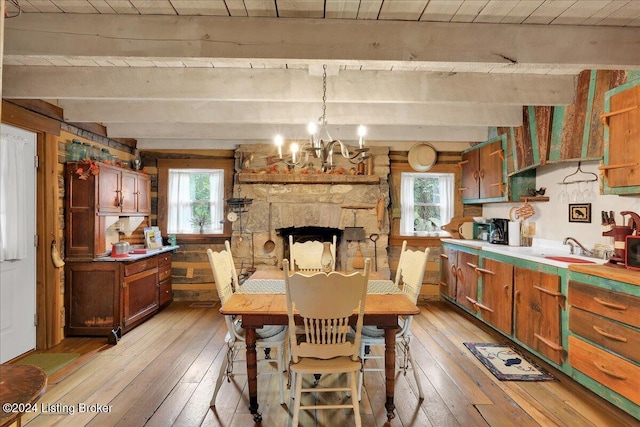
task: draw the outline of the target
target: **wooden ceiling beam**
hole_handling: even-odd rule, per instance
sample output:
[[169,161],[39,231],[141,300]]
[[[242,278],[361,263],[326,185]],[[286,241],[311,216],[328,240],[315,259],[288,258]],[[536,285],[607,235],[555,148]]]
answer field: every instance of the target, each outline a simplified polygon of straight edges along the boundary
[[[322,78],[310,76],[305,69],[239,69],[217,68],[170,68],[17,66],[5,65],[3,71],[4,97],[30,99],[72,99],[89,98],[93,99],[216,100],[241,101],[281,101],[318,102],[322,95]],[[571,75],[501,74],[473,73],[447,73],[408,71],[360,71],[342,69],[338,75],[327,78],[327,99],[331,102],[361,102],[454,103],[461,102],[521,105],[567,105],[574,102],[575,77]]]
[[[65,121],[82,122],[121,122],[163,123],[169,121],[177,123],[246,123],[265,124],[294,123],[306,124],[322,115],[321,100],[314,102],[239,102],[217,101],[173,101],[63,100],[58,103],[64,110]],[[335,125],[363,124],[367,125],[488,126],[521,126],[523,121],[522,106],[487,104],[483,105],[443,103],[433,104],[368,103],[327,103],[326,108],[326,118],[329,123]]]
[[[206,140],[250,140],[270,143],[275,135],[279,133],[284,137],[286,141],[293,140],[303,141],[309,138],[304,124],[297,125],[287,124],[276,125],[272,124],[263,125],[249,124],[208,124],[202,123],[192,124],[172,123],[104,123],[107,128],[107,133],[110,138],[127,137],[139,140],[145,139]],[[375,125],[368,126],[366,140],[373,141],[425,141],[429,140],[444,141],[485,141],[488,137],[488,127],[434,126],[405,126]],[[357,126],[353,125],[336,126],[328,125],[329,131],[332,137],[347,142],[355,143],[357,139]]]
[[433,63],[482,64],[514,70],[527,70],[537,68],[629,69],[640,67],[640,35],[636,27],[488,24],[331,19],[291,19],[200,16],[159,16],[36,13],[5,21],[5,55],[48,56],[89,58],[98,57],[186,58],[211,59],[217,58],[274,60],[301,63],[312,61],[351,61],[356,64],[395,62],[402,63]]

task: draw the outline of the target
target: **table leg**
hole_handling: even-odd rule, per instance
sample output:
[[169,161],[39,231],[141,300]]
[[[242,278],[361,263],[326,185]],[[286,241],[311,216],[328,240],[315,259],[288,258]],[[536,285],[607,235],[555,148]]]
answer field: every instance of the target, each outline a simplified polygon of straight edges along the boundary
[[385,406],[387,410],[387,414],[389,421],[395,417],[394,409],[395,410],[394,400],[395,378],[396,348],[395,350],[396,342],[396,329],[388,328],[385,331],[385,366],[386,388],[386,399]]
[[253,414],[254,422],[259,423],[262,419],[262,415],[258,412],[257,389],[257,364],[256,341],[256,329],[251,327],[245,327],[246,351],[246,363],[248,379],[249,399],[249,411]]

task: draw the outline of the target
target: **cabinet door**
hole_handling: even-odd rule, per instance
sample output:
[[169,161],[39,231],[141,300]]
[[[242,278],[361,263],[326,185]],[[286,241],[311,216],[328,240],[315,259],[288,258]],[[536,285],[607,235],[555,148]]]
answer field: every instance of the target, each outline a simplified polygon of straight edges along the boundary
[[612,168],[607,170],[607,183],[609,188],[621,187],[640,186],[640,167],[638,163],[640,156],[640,85],[611,96],[610,101],[610,110],[612,114],[609,118],[609,143],[605,147],[605,157],[607,166]]
[[477,275],[475,270],[478,264],[478,255],[458,251],[457,264],[457,280],[456,301],[463,306],[472,311],[476,311],[474,306],[477,301],[478,280]]
[[562,363],[565,353],[561,343],[561,308],[564,303],[564,298],[560,292],[560,280],[559,276],[516,267],[514,279],[515,295],[515,334],[516,338],[536,351],[558,364]]
[[99,263],[95,262],[67,262],[65,268],[65,311],[66,317],[65,332],[67,336],[79,335],[86,336],[106,336],[119,326],[119,300],[120,296],[118,284],[119,272],[116,263],[110,262]]
[[505,189],[503,171],[503,162],[504,154],[502,144],[502,138],[487,145],[482,146],[479,150],[479,169],[478,173],[480,181],[479,190],[479,197],[483,199],[503,197]]
[[136,187],[136,202],[137,204],[136,208],[138,213],[151,214],[151,185],[150,176],[141,174],[137,176]]
[[137,178],[136,174],[129,172],[123,171],[122,174],[121,201],[121,207],[123,213],[137,213],[136,197],[137,195],[136,186]]
[[460,191],[462,199],[465,200],[477,199],[480,197],[479,190],[479,155],[478,150],[473,150],[462,153],[462,158],[461,167],[462,171],[461,176],[461,186]]
[[137,321],[138,321],[158,310],[159,303],[158,276],[158,268],[156,267],[124,278],[122,303],[124,323],[125,328],[129,328]]
[[490,259],[483,260],[481,313],[482,312],[482,319],[509,335],[512,335],[513,293],[513,273],[514,265]]
[[451,299],[456,299],[456,277],[457,267],[456,263],[457,251],[449,246],[443,245],[442,248],[442,252],[440,255],[441,264],[439,285],[441,294]]
[[98,179],[98,205],[97,209],[99,213],[117,213],[121,212],[121,174],[118,169],[104,166],[100,166],[100,173],[97,175]]

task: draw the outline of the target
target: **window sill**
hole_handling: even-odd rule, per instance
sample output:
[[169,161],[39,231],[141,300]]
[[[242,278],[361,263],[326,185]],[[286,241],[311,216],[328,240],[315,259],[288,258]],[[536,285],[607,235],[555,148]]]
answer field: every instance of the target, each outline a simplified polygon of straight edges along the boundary
[[226,240],[230,240],[232,235],[226,234],[176,234],[176,238],[177,244],[187,244],[210,243],[222,243]]
[[452,236],[448,233],[441,233],[436,236],[389,236],[389,246],[401,246],[406,239],[408,246],[439,246],[441,238],[449,238]]

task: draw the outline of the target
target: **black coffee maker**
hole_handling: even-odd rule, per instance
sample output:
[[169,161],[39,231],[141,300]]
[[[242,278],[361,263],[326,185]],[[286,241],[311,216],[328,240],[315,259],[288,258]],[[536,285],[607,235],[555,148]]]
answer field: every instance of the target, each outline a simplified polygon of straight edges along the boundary
[[488,220],[490,227],[489,242],[493,244],[499,244],[508,245],[508,224],[509,220],[502,218],[493,218]]

